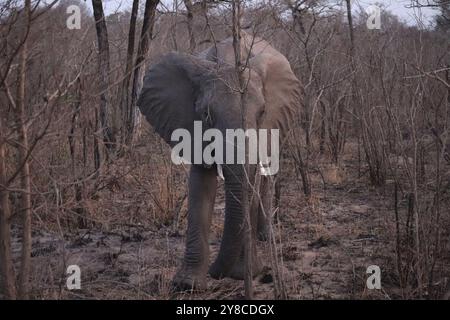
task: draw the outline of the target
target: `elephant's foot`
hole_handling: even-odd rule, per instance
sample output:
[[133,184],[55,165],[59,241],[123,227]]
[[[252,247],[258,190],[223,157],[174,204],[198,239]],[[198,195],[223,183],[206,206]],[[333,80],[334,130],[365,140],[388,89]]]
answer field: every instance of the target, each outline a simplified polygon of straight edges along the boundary
[[175,291],[203,291],[207,289],[206,274],[203,272],[195,271],[187,268],[182,268],[177,272],[172,281],[172,289]]
[[[226,271],[224,267],[217,262],[217,261],[212,264],[209,270],[210,276],[215,279],[221,279],[227,277],[238,280],[243,280],[245,276],[245,264],[244,259],[239,259],[229,271]],[[252,268],[252,273],[253,279],[263,271],[263,264],[259,258],[254,258],[252,262],[253,263]]]
[[[239,280],[243,280],[245,277],[245,263],[243,259],[239,259],[235,264],[231,270],[228,276],[229,277],[233,279]],[[262,273],[263,267],[262,262],[258,259],[253,259],[252,264],[252,275],[254,279],[257,276]]]

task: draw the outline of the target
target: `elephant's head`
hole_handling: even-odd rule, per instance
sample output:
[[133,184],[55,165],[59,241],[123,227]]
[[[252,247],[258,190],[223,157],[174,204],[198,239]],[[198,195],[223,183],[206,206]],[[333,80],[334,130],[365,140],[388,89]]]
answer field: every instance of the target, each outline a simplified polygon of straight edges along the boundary
[[[163,57],[161,61],[149,69],[145,77],[142,91],[137,104],[146,118],[162,138],[173,147],[178,141],[171,141],[171,137],[174,130],[182,128],[188,130],[193,137],[194,131],[194,121],[202,121],[202,129],[215,128],[221,130],[242,128],[242,118],[239,87],[234,67],[220,66],[213,62],[190,55],[178,53],[170,53]],[[248,69],[244,76],[246,80],[246,92],[244,96],[244,102],[246,110],[246,127],[255,129],[264,109],[264,99],[262,91],[262,82],[258,74]]]
[[[179,53],[171,53],[163,57],[160,62],[151,67],[145,77],[138,105],[142,113],[162,138],[173,147],[176,142],[170,140],[174,130],[182,128],[188,130],[194,138],[194,121],[202,121],[203,129],[212,128],[218,129],[225,136],[224,130],[242,128],[242,101],[245,109],[246,128],[280,129],[281,133],[286,132],[293,112],[299,106],[299,84],[286,59],[267,44],[255,48],[244,75],[245,91],[242,100],[234,67],[221,61],[219,52],[208,53],[210,60]],[[241,204],[243,183],[246,179],[242,164],[223,166],[226,192],[226,209],[224,233],[219,256],[212,268],[211,275],[218,276],[226,274],[239,255],[242,244],[242,229],[243,217]]]

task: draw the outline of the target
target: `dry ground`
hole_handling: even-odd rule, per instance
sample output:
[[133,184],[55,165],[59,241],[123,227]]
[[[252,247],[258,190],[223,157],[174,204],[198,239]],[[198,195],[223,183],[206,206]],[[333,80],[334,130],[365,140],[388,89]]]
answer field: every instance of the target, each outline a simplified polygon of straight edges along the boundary
[[[171,279],[183,254],[186,206],[183,195],[185,191],[184,185],[165,180],[176,185],[145,193],[145,185],[132,183],[146,172],[146,163],[136,168],[132,173],[117,180],[118,190],[108,191],[109,196],[97,201],[104,210],[96,219],[104,221],[89,229],[61,232],[43,226],[35,228],[33,246],[33,297],[38,298],[75,299],[240,299],[243,295],[243,282],[228,279],[220,280],[208,279],[208,291],[201,293],[172,294],[169,289]],[[281,206],[276,225],[276,233],[279,244],[279,259],[289,299],[394,299],[400,297],[395,268],[395,258],[393,211],[393,187],[389,183],[382,189],[369,187],[365,176],[358,178],[357,163],[352,156],[345,157],[339,169],[327,164],[318,165],[322,174],[312,173],[314,195],[306,201],[288,160],[283,168]],[[224,203],[222,188],[217,197],[210,240],[212,261],[218,250],[223,220]],[[266,258],[266,273],[254,280],[256,299],[269,299],[274,297],[272,275],[269,262]],[[81,290],[68,291],[65,287],[66,265],[79,264],[82,274]],[[366,268],[374,264],[380,266],[382,273],[382,290],[366,290]],[[176,197],[174,208],[178,207],[180,214],[178,218],[151,220],[168,202],[161,197]],[[264,257],[269,257],[267,243],[259,243],[260,254]],[[14,253],[19,254],[20,240],[16,239]],[[450,263],[447,259],[441,269],[450,270]],[[143,151],[139,153],[144,159],[149,151]],[[114,221],[118,215],[123,217],[121,221]],[[183,173],[177,175],[183,179]]]

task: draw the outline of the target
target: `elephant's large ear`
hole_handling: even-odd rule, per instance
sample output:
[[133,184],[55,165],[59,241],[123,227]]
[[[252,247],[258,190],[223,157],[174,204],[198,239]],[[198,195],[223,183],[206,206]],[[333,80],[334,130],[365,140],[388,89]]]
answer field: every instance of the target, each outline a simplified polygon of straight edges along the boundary
[[187,54],[171,53],[163,57],[160,62],[149,68],[144,78],[143,85],[137,104],[142,113],[160,136],[172,147],[176,142],[171,142],[171,136],[173,131],[180,128],[187,129],[192,135],[193,129],[194,121],[202,119],[196,111],[196,104],[203,89],[212,78],[214,72],[213,68],[214,64]]
[[251,50],[250,57],[250,62],[251,68],[257,72],[261,78],[263,83],[263,92],[265,103],[264,111],[260,120],[260,128],[276,128],[280,129],[281,136],[285,135],[289,129],[289,123],[291,123],[294,116],[300,108],[302,96],[301,89],[301,84],[293,72],[288,61],[284,56],[265,41],[259,38],[254,38],[248,34],[244,34],[243,38],[247,51]]

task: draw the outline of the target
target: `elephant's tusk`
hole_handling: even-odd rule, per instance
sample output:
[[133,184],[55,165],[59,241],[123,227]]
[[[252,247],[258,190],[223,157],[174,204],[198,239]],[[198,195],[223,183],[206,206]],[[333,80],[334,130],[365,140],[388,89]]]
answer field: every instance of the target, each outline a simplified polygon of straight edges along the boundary
[[267,166],[267,167],[261,162],[259,162],[260,168],[260,174],[264,176],[272,175],[271,173],[270,166]]
[[219,177],[223,180],[225,180],[224,176],[223,175],[222,165],[218,164],[217,165],[217,172]]

